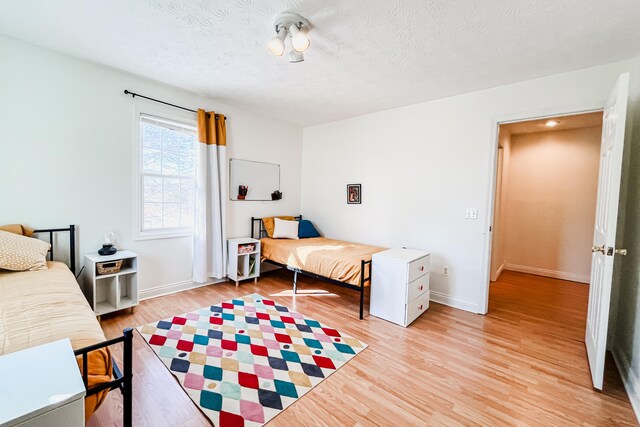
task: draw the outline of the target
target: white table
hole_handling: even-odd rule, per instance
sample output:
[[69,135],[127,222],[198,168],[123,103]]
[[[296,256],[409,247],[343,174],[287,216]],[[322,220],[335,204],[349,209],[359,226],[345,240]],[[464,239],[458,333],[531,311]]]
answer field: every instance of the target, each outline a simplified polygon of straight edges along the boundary
[[0,426],[28,426],[67,427],[84,426],[84,397],[86,392],[69,338],[0,356]]

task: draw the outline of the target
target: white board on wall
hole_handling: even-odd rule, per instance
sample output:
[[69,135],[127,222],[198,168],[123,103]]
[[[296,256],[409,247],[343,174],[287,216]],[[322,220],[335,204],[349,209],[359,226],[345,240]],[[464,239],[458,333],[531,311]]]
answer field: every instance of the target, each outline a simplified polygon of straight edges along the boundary
[[248,191],[245,200],[262,201],[271,200],[271,193],[280,189],[280,165],[271,163],[262,162],[239,159],[230,159],[230,183],[229,194],[231,200],[238,200],[239,185],[248,186]]

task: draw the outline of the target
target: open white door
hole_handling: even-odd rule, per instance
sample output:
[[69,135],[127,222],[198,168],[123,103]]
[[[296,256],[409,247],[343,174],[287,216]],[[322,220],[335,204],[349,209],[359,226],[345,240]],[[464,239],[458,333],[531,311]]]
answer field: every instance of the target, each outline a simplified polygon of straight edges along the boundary
[[591,275],[585,343],[594,387],[602,390],[607,339],[614,254],[627,252],[615,248],[622,161],[629,81],[629,73],[620,76],[608,100],[604,111],[598,185],[596,216],[592,255]]

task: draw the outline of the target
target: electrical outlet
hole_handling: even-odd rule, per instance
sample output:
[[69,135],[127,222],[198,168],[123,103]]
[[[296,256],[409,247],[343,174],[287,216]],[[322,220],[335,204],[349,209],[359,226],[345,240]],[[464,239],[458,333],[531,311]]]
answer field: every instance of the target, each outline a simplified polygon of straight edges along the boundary
[[473,220],[478,219],[478,210],[474,208],[467,208],[465,218],[467,219],[471,219]]
[[448,266],[443,266],[442,274],[445,276],[448,276],[448,270],[449,272]]

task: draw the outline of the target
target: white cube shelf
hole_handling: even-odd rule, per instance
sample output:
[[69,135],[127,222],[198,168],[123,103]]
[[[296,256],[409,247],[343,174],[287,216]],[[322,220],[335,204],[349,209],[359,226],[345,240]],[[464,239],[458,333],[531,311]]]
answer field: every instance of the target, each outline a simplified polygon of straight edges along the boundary
[[[228,246],[228,278],[236,282],[236,287],[241,280],[253,279],[255,283],[260,274],[260,240],[249,238],[235,238],[227,240]],[[248,250],[252,245],[254,250]]]
[[[113,255],[104,256],[97,254],[90,254],[85,256],[85,266],[87,273],[85,277],[83,290],[87,299],[97,316],[120,310],[135,307],[139,302],[137,277],[138,269],[137,254],[127,250],[122,250]],[[116,261],[123,260],[122,268],[116,273],[98,275],[96,263]]]

